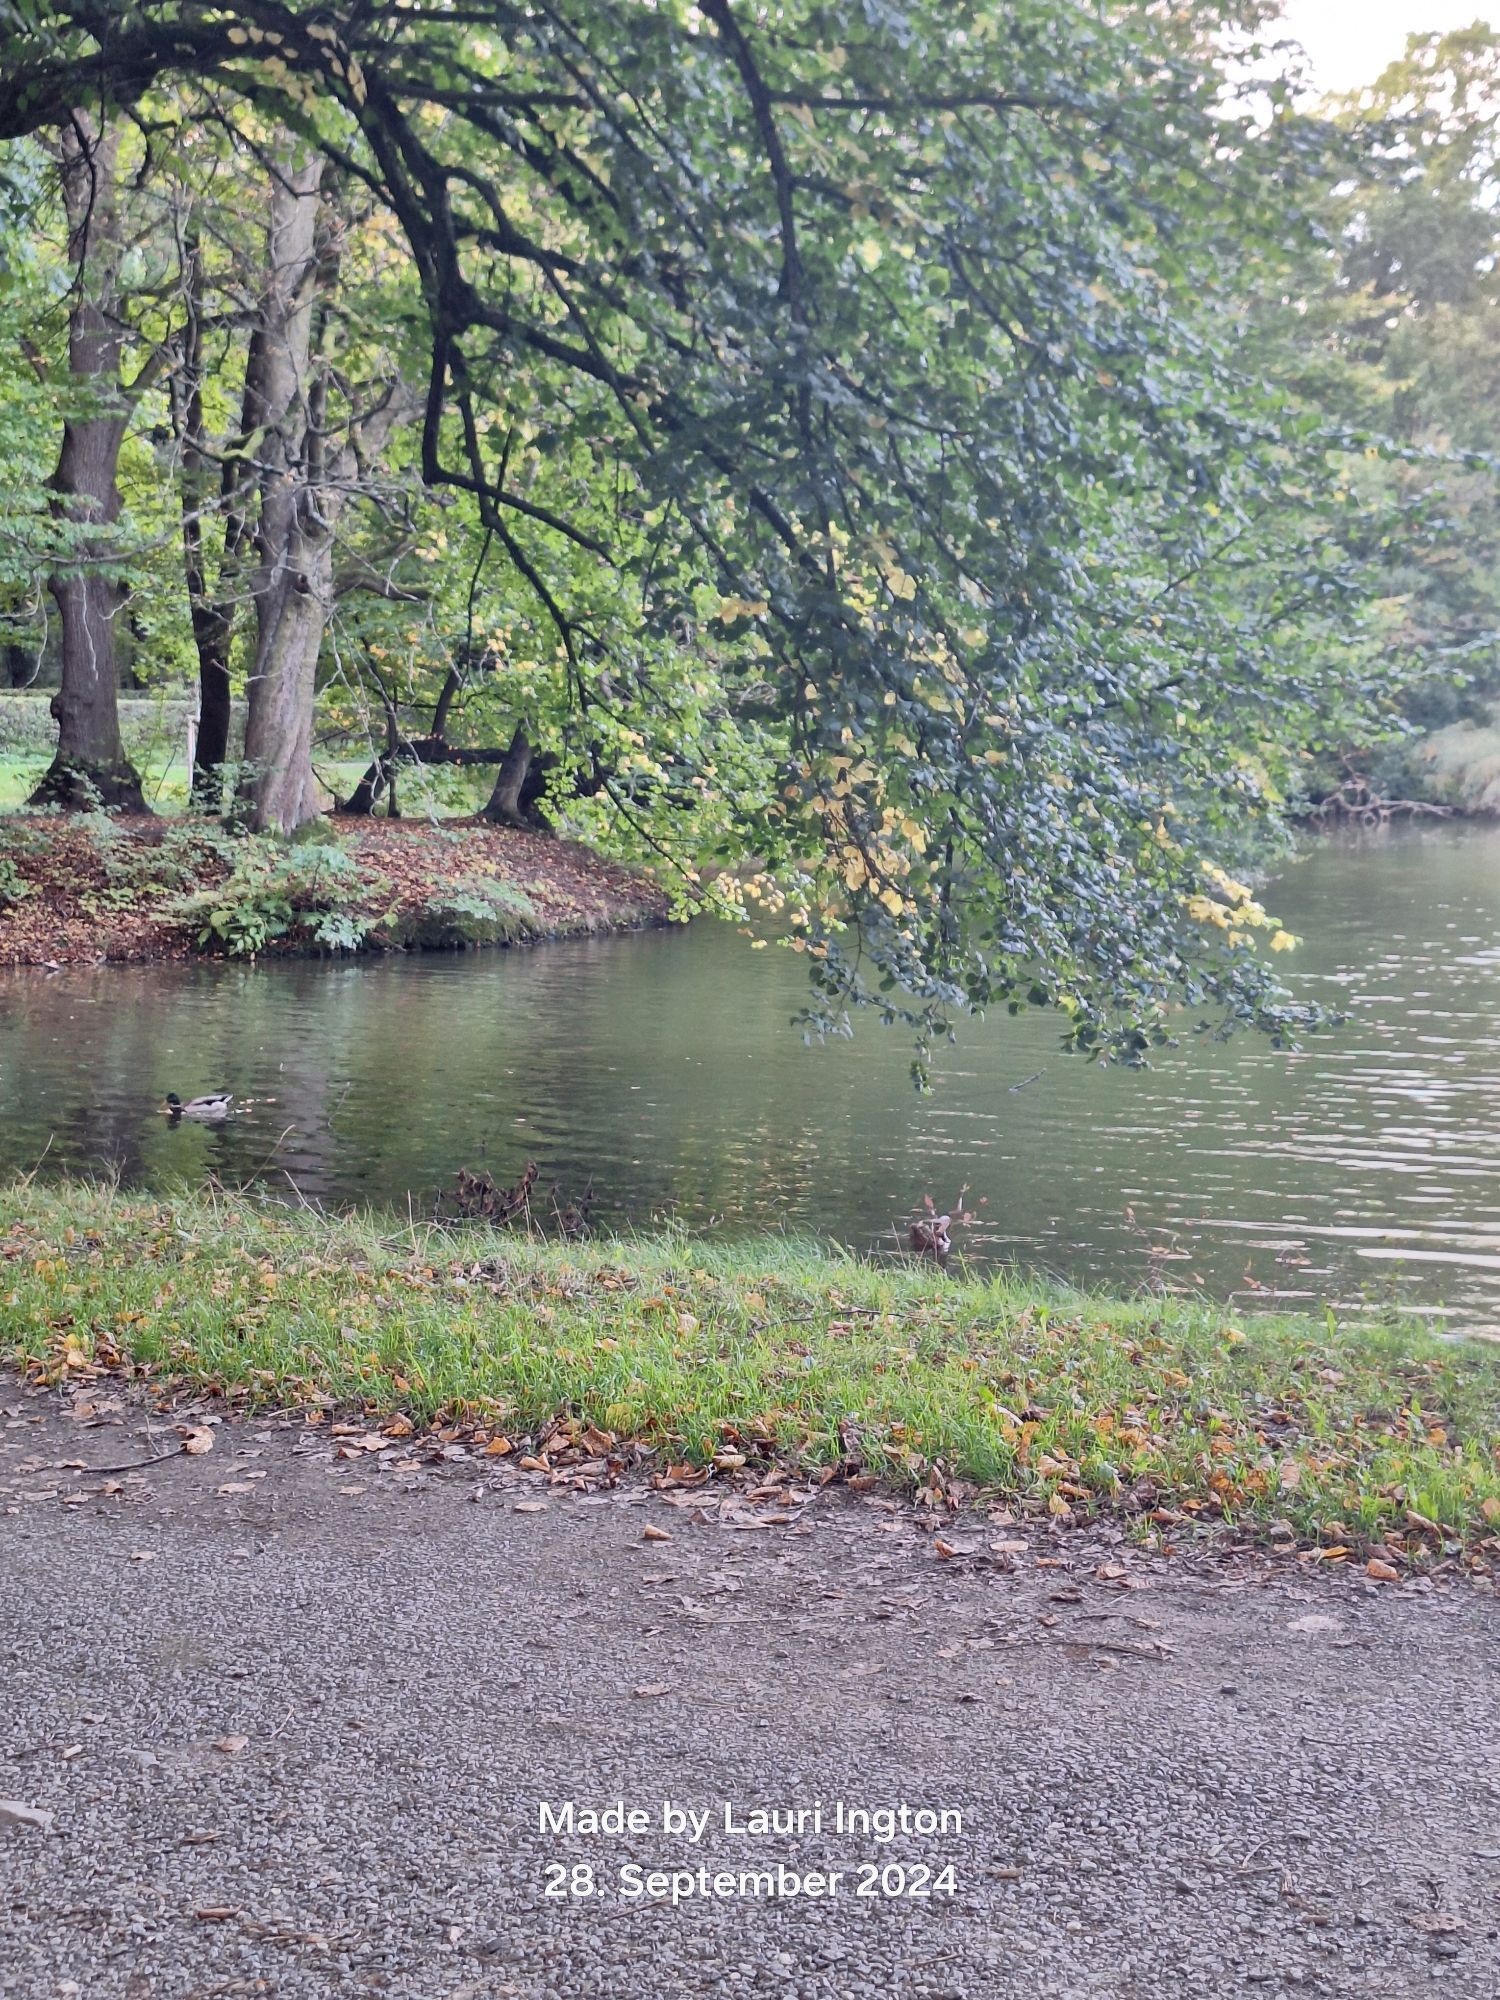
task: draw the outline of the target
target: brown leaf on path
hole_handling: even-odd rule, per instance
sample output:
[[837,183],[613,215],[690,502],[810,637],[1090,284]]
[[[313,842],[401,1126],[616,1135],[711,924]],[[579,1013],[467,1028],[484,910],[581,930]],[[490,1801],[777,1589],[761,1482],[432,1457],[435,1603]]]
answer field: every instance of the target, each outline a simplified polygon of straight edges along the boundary
[[672,1685],[667,1683],[652,1683],[639,1686],[633,1689],[633,1695],[638,1698],[653,1698],[667,1695],[673,1691]]
[[643,1528],[642,1535],[643,1540],[654,1542],[667,1542],[672,1540],[671,1533],[653,1524],[648,1524]]
[[211,1747],[224,1755],[236,1755],[248,1746],[249,1740],[248,1736],[229,1734],[215,1741]]
[[209,1453],[214,1447],[215,1441],[213,1431],[205,1425],[193,1427],[178,1427],[183,1439],[181,1450],[190,1455],[203,1455]]
[[210,1906],[194,1911],[195,1918],[202,1921],[226,1921],[232,1919],[240,1914],[238,1908],[229,1906]]
[[242,1495],[254,1492],[255,1488],[251,1482],[230,1482],[222,1485],[216,1490],[220,1496],[229,1497]]
[[525,1500],[514,1503],[513,1511],[527,1513],[539,1513],[548,1510],[548,1503],[541,1500]]
[[358,1497],[364,1495],[368,1489],[362,1485],[340,1486],[338,1490],[341,1497]]
[[217,1841],[223,1837],[221,1831],[210,1829],[194,1829],[182,1836],[179,1844],[186,1846],[204,1845]]
[[498,1436],[489,1441],[484,1448],[483,1455],[488,1456],[501,1456],[510,1454],[515,1448],[513,1442],[508,1437]]
[[1366,1565],[1366,1574],[1376,1580],[1386,1582],[1400,1582],[1400,1573],[1397,1568],[1388,1562],[1377,1558],[1371,1558]]

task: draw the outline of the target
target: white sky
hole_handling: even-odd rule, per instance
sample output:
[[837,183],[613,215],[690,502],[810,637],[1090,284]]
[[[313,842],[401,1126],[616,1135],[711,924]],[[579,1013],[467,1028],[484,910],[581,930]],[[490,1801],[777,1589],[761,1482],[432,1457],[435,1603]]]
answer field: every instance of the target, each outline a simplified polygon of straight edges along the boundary
[[1384,67],[1403,52],[1408,33],[1444,31],[1479,20],[1500,23],[1500,0],[1284,0],[1284,35],[1299,42],[1308,55],[1315,85],[1324,91],[1343,92],[1371,83]]

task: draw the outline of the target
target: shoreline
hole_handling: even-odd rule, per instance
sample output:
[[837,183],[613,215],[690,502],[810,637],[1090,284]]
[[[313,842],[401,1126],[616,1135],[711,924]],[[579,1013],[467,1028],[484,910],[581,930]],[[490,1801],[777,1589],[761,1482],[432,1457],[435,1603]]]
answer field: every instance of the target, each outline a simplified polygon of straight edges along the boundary
[[234,1411],[293,1411],[350,1459],[427,1450],[516,1466],[580,1490],[606,1489],[640,1473],[691,1503],[729,1490],[781,1508],[830,1483],[899,1495],[951,1540],[939,1554],[967,1555],[964,1523],[984,1507],[992,1526],[1070,1531],[1112,1522],[1146,1547],[1189,1546],[1207,1536],[1394,1581],[1416,1569],[1493,1577],[1500,1562],[1500,1357],[1477,1343],[1438,1342],[1415,1327],[1368,1328],[1286,1315],[1247,1319],[1205,1302],[1097,1298],[1011,1277],[951,1276],[916,1260],[881,1266],[779,1238],[729,1244],[675,1237],[545,1242],[516,1229],[298,1211],[246,1192],[138,1191],[13,1179],[0,1197],[0,1358],[43,1385],[127,1382],[170,1409],[212,1395]]
[[57,815],[17,813],[0,816],[0,967],[45,969],[100,963],[154,964],[219,956],[242,958],[373,955],[406,950],[453,950],[627,932],[668,923],[668,897],[652,878],[560,836],[466,820],[323,820],[310,838],[288,841],[228,837],[212,823],[133,815]]

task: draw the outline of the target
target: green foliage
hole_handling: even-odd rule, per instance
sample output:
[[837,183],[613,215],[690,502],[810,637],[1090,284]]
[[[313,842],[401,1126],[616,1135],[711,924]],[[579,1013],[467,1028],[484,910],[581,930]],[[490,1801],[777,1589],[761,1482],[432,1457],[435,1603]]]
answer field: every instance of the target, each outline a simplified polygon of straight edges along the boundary
[[[1406,526],[1386,534],[1375,548],[1371,590],[1379,602],[1386,647],[1400,660],[1400,675],[1390,691],[1393,722],[1425,730],[1483,712],[1500,685],[1500,282],[1494,187],[1500,135],[1500,37],[1480,25],[1443,34],[1413,34],[1404,55],[1342,109],[1345,122],[1369,141],[1360,169],[1324,203],[1332,255],[1298,306],[1287,340],[1304,389],[1366,436],[1390,439],[1390,450],[1354,464],[1352,483]],[[1357,518],[1343,525],[1350,539],[1368,531]]]
[[343,846],[327,842],[292,846],[270,836],[244,836],[233,844],[233,867],[224,882],[184,895],[168,908],[171,920],[195,929],[199,945],[234,955],[254,956],[273,943],[294,933],[331,952],[357,949],[375,922],[363,907],[382,885],[362,877],[352,856]]
[[428,899],[412,930],[411,942],[433,947],[444,947],[512,941],[540,929],[536,906],[522,890],[477,874],[447,885]]
[[0,911],[11,908],[34,892],[34,886],[23,876],[14,855],[0,850]]
[[201,879],[207,869],[236,855],[236,843],[218,828],[199,822],[169,824],[155,837],[121,829],[104,814],[90,816],[89,837],[97,853],[106,885],[100,900],[101,907],[122,908],[166,897]]
[[[329,380],[340,397],[396,362],[427,390],[424,418],[397,437],[382,502],[347,531],[348,584],[323,664],[326,702],[381,749],[422,732],[451,693],[452,746],[495,745],[521,722],[545,757],[550,812],[615,852],[664,866],[683,906],[772,918],[813,969],[812,1029],[836,1031],[861,1000],[911,1023],[921,1049],[967,1008],[1055,1006],[1075,1049],[1137,1061],[1189,1019],[1288,1036],[1304,1023],[1259,946],[1290,943],[1226,874],[1274,838],[1304,750],[1352,740],[1389,714],[1392,551],[1425,562],[1428,495],[1407,491],[1354,407],[1326,411],[1294,384],[1318,370],[1276,306],[1327,280],[1330,191],[1362,176],[1373,142],[1296,114],[1280,85],[1236,91],[1224,69],[1225,32],[1261,24],[1259,4],[1106,8],[1048,0],[956,9],[946,0],[792,0],[777,9],[610,0],[329,13],[321,0],[234,12],[204,0],[140,0],[117,22],[93,0],[41,0],[0,14],[0,134],[28,134],[64,114],[69,66],[85,60],[96,91],[178,122],[154,156],[211,224],[208,278],[229,326],[241,319],[237,196],[273,120],[341,161],[339,292],[327,315]],[[175,490],[143,424],[124,460],[136,517],[164,521]],[[227,338],[211,423],[229,457],[244,344]],[[172,659],[167,613],[151,606],[150,638]],[[140,230],[143,271],[168,230]]]

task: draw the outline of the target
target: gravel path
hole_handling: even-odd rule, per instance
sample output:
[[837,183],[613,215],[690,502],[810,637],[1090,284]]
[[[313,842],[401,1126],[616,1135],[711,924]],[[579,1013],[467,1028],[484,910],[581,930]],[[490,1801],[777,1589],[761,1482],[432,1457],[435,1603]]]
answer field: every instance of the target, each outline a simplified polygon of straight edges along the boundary
[[[980,1529],[975,1557],[942,1560],[905,1515],[868,1496],[826,1495],[779,1525],[749,1532],[639,1489],[583,1495],[463,1464],[401,1472],[340,1458],[304,1427],[219,1425],[211,1452],[108,1482],[78,1471],[144,1456],[142,1417],[127,1409],[103,1427],[0,1379],[0,1798],[53,1816],[50,1830],[0,1815],[0,1993],[14,2000],[247,1994],[621,2000],[621,1996],[963,1996],[965,2000],[1225,2000],[1228,1995],[1500,1996],[1500,1622],[1493,1596],[1314,1575],[1296,1561],[1180,1566],[1060,1535],[989,1555],[1016,1531]],[[623,1802],[646,1818],[624,1833],[542,1832],[538,1807]],[[947,1831],[836,1829],[836,1802],[948,1815]],[[756,1808],[823,1808],[799,1834],[724,1830],[725,1802],[744,1823]],[[661,1827],[667,1802],[711,1815],[699,1842]],[[645,1894],[651,1870],[678,1874],[677,1896]]]

